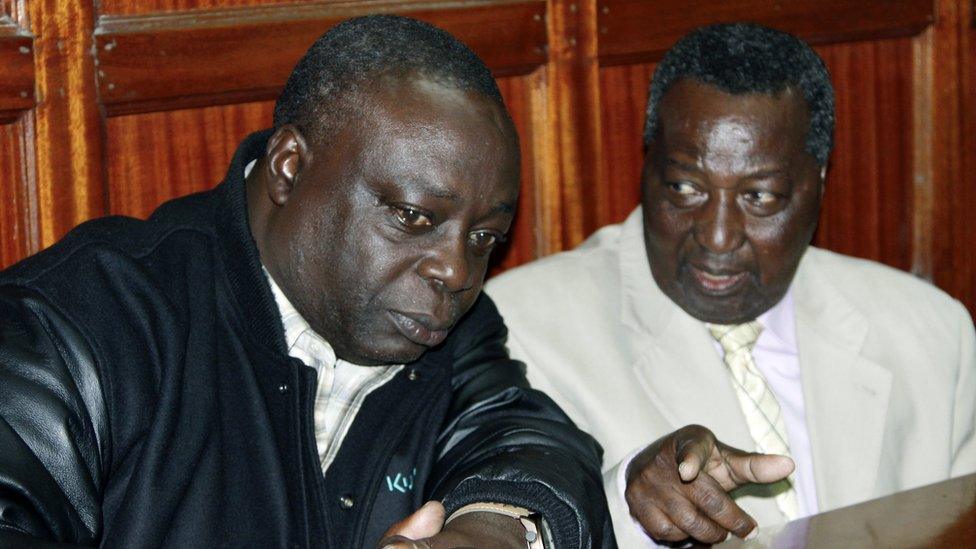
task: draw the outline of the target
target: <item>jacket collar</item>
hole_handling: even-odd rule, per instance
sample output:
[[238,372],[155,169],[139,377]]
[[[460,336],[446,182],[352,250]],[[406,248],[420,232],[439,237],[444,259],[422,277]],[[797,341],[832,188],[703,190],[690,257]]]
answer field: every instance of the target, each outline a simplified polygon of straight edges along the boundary
[[[871,497],[878,467],[891,384],[891,371],[866,357],[863,348],[870,335],[870,322],[829,278],[829,267],[820,264],[820,259],[826,252],[812,248],[804,255],[793,283],[797,338],[808,430],[811,441],[819,505],[822,510]],[[621,280],[621,320],[635,346],[633,367],[663,416],[676,428],[693,423],[705,424],[732,446],[748,448],[753,444],[725,369],[703,323],[684,312],[658,288],[651,275],[644,244],[642,211],[638,207],[623,224],[619,244],[619,264]]]
[[249,162],[262,156],[273,130],[267,129],[249,135],[239,146],[233,157],[224,181],[214,189],[215,206],[214,210],[216,230],[222,244],[221,251],[232,295],[241,314],[242,320],[257,341],[263,342],[282,354],[288,354],[280,315],[267,280],[263,272],[257,247],[249,226],[244,168]]
[[821,509],[829,509],[866,499],[873,494],[880,458],[892,379],[890,370],[867,357],[864,348],[872,330],[868,318],[849,301],[829,276],[829,267],[820,265],[820,259],[826,252],[811,248],[804,257],[794,280],[798,345],[808,430],[811,442],[818,501]]

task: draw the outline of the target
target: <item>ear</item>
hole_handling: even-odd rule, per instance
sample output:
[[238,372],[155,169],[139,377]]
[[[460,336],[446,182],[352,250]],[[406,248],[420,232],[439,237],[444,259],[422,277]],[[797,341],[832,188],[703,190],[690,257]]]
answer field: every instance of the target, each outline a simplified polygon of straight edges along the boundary
[[288,201],[297,181],[298,175],[311,159],[311,150],[308,146],[305,138],[299,129],[291,124],[286,124],[273,133],[268,142],[266,151],[267,191],[270,199],[276,206],[282,206]]
[[825,184],[827,172],[828,167],[826,163],[821,167],[819,174],[820,180],[820,193],[822,197],[825,189]]

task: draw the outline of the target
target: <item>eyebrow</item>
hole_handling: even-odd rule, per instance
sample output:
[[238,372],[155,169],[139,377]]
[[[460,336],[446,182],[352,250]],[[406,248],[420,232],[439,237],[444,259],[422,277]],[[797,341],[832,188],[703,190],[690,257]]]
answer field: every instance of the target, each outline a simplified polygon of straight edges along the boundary
[[688,171],[700,172],[701,170],[699,167],[691,164],[687,164],[676,159],[670,157],[665,160],[667,164],[683,170]]
[[514,205],[508,202],[497,202],[491,211],[507,214],[514,214],[515,210]]
[[[408,179],[407,184],[413,187],[417,190],[423,193],[428,194],[436,198],[443,199],[456,204],[460,200],[460,195],[452,191],[441,188],[427,181],[420,179]],[[504,201],[499,201],[492,208],[492,212],[498,212],[506,214],[514,214],[515,210],[514,204]]]

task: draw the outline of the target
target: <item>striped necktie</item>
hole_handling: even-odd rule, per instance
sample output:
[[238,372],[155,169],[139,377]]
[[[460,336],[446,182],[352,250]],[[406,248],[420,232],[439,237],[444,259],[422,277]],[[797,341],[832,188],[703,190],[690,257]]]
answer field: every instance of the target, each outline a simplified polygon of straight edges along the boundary
[[[713,337],[717,340],[724,350],[724,361],[729,369],[737,396],[751,435],[756,445],[756,451],[761,453],[791,456],[785,423],[779,403],[758,368],[752,355],[752,350],[763,328],[758,321],[734,325],[707,325]],[[799,506],[796,492],[790,480],[786,479],[772,485],[777,505],[788,521],[799,517]]]

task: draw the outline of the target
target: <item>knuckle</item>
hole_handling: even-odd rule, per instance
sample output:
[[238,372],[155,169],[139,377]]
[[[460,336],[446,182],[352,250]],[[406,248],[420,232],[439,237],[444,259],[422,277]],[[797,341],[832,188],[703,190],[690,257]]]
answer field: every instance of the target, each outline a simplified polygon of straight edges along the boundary
[[706,490],[698,499],[699,506],[707,513],[711,516],[717,515],[727,511],[726,506],[726,497],[722,494],[717,493],[713,490]]
[[684,532],[669,521],[662,519],[654,522],[648,532],[655,539],[667,541],[679,541],[686,538],[688,536]]

